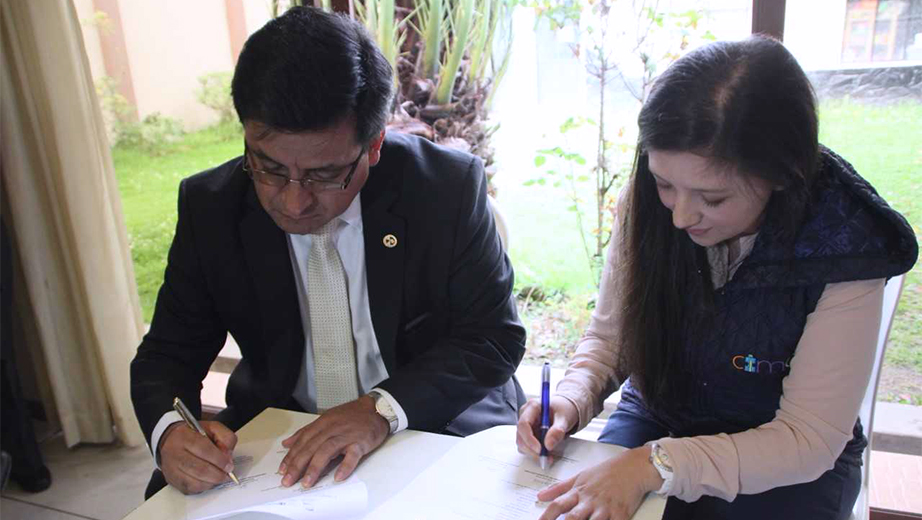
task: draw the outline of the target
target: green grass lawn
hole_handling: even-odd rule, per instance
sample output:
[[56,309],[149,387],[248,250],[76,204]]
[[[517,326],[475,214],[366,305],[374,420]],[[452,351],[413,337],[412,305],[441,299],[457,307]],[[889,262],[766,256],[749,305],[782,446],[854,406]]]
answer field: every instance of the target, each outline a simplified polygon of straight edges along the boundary
[[[858,172],[871,183],[886,200],[906,217],[918,235],[922,235],[922,103],[906,103],[885,107],[874,107],[839,101],[823,104],[821,111],[821,141],[853,164]],[[910,368],[920,375],[916,380],[917,390],[922,397],[922,262],[918,262],[906,277],[902,296],[892,329],[885,360],[886,365]],[[895,400],[908,400],[896,392],[888,398]]]
[[195,173],[219,164],[242,153],[242,134],[236,139],[228,138],[228,128],[213,127],[199,132],[187,134],[180,142],[170,145],[165,154],[158,156],[150,156],[136,149],[118,147],[113,150],[113,157],[129,238],[144,320],[150,322],[157,293],[162,282],[167,254],[176,227],[178,187],[180,180]]
[[[524,316],[526,321],[535,323],[530,344],[540,357],[549,350],[563,354],[578,338],[588,316],[587,306],[596,291],[582,244],[575,230],[574,215],[566,209],[571,203],[552,186],[523,186],[523,182],[535,176],[532,151],[525,151],[528,158],[514,165],[505,164],[496,179],[499,190],[498,200],[510,224],[512,236],[510,254],[516,269],[517,287],[536,286],[552,296],[547,303],[532,306]],[[144,317],[149,322],[163,274],[168,249],[175,229],[178,181],[242,153],[242,137],[227,128],[214,128],[186,135],[183,140],[170,146],[164,155],[153,157],[134,149],[115,148],[113,155],[124,209]],[[922,104],[909,103],[885,107],[873,107],[839,100],[821,105],[821,141],[851,162],[862,175],[872,183],[886,200],[909,220],[919,234],[922,229],[922,133]],[[922,262],[908,275],[885,363],[911,370],[917,376],[918,396],[913,392],[909,399],[922,399],[922,344]],[[500,135],[496,143],[498,150],[506,145]],[[889,399],[905,400],[898,391]]]

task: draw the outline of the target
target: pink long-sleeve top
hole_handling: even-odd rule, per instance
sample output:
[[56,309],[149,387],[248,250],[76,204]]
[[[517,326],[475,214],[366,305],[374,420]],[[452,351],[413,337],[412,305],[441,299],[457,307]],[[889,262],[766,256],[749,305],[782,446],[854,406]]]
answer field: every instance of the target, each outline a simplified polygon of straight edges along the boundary
[[[674,482],[670,494],[689,502],[707,494],[731,501],[739,494],[755,494],[777,487],[813,481],[832,467],[849,440],[872,370],[880,321],[885,279],[827,284],[815,309],[809,316],[791,363],[790,373],[784,380],[780,407],[772,421],[743,432],[683,438],[663,438],[658,441],[673,462]],[[598,301],[589,326],[556,390],[557,394],[570,400],[578,409],[580,430],[601,412],[604,399],[619,388],[616,345],[619,327],[620,277],[616,275],[619,268],[619,238],[613,235],[602,277]],[[731,279],[737,268],[751,251],[756,235],[740,238],[740,255],[728,266],[726,245],[715,246],[707,250],[716,289]]]

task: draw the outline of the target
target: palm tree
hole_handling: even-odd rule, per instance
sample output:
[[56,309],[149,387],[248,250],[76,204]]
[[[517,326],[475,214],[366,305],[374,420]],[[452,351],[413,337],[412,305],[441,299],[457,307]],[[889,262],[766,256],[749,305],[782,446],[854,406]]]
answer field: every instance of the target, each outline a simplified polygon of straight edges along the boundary
[[355,4],[355,10],[376,39],[395,69],[398,86],[393,118],[388,128],[424,137],[438,143],[473,153],[483,158],[489,180],[495,172],[490,137],[498,127],[487,122],[492,97],[508,66],[511,44],[511,12],[515,3],[508,0],[402,0],[401,4],[392,0],[364,0],[364,4]]
[[[437,143],[473,153],[483,158],[489,181],[495,172],[490,137],[498,127],[487,122],[491,100],[508,66],[511,46],[511,16],[516,0],[349,0],[348,15],[358,17],[370,32],[396,72],[395,79],[397,89],[390,129],[421,136]],[[279,0],[271,0],[270,7],[273,17],[279,15]],[[332,10],[331,0],[322,0],[322,8]],[[288,5],[305,5],[305,0],[289,0]],[[496,189],[490,184],[491,194]]]

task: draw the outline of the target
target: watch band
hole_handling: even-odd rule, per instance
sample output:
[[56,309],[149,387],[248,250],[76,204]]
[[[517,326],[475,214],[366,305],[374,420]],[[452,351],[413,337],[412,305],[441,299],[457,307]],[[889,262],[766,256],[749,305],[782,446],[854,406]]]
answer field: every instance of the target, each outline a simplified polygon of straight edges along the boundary
[[389,428],[389,433],[393,434],[396,432],[399,422],[398,418],[390,403],[380,391],[372,390],[367,394],[374,399],[376,413],[382,417],[388,422]]
[[674,472],[668,454],[657,441],[650,444],[651,450],[649,458],[651,463],[657,471],[663,480],[663,483],[659,490],[654,492],[660,495],[668,495],[671,491],[674,480]]

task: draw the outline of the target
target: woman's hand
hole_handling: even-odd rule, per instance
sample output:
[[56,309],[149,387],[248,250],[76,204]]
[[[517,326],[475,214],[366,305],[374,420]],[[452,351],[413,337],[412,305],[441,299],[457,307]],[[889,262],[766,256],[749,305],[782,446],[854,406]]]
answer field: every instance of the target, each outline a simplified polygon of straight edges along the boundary
[[[517,428],[517,437],[516,441],[518,449],[521,453],[532,455],[537,458],[540,454],[541,446],[537,436],[541,426],[541,403],[539,399],[531,399],[521,408]],[[578,411],[571,401],[557,396],[551,398],[550,403],[551,426],[545,437],[545,446],[550,453],[566,436],[569,431],[578,423]]]
[[544,502],[551,502],[539,520],[556,520],[558,516],[566,514],[566,520],[628,520],[637,510],[647,492],[659,489],[664,481],[649,460],[650,446],[642,446],[622,453],[572,477],[547,488],[538,493],[538,499]]

